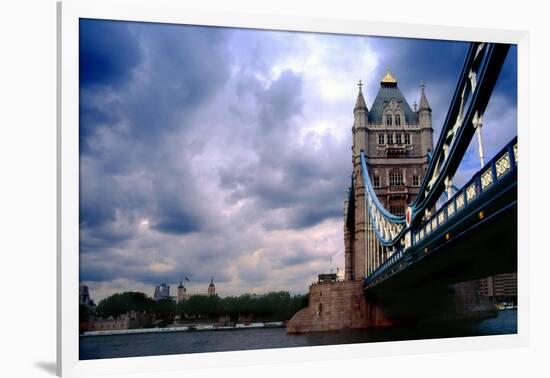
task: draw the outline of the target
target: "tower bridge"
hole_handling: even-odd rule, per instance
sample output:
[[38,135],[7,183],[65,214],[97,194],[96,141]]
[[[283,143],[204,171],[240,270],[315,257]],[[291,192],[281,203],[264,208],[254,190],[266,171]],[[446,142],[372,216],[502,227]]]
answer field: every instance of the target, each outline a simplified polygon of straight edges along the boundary
[[[342,282],[321,282],[310,286],[309,306],[301,310],[288,322],[287,331],[292,333],[382,326],[412,321],[486,316],[494,312],[494,305],[480,297],[472,280],[517,270],[517,180],[518,146],[516,137],[485,164],[481,134],[485,110],[509,49],[509,44],[471,43],[437,144],[433,146],[432,110],[423,83],[421,87],[419,104],[411,108],[399,89],[397,79],[389,72],[381,79],[378,93],[369,111],[364,98],[361,81],[354,110],[351,183],[344,211],[345,276]],[[460,189],[453,185],[453,178],[475,133],[477,138],[481,169]],[[447,202],[437,207],[441,195],[447,195]]]

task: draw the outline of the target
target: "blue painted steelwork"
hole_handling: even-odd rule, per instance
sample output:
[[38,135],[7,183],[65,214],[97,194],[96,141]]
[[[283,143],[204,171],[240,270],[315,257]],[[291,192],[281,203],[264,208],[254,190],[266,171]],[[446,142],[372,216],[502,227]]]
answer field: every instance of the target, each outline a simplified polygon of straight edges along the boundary
[[[411,231],[411,246],[407,248],[401,248],[376,269],[372,274],[365,278],[364,282],[366,287],[372,287],[416,262],[415,256],[423,250],[432,239],[432,235],[445,226],[459,222],[461,214],[467,211],[470,206],[478,208],[480,199],[484,204],[488,204],[494,199],[490,196],[483,196],[488,192],[498,190],[500,185],[509,185],[508,181],[511,175],[517,174],[518,148],[517,137],[510,141],[495,157],[473,176],[463,188],[450,199],[432,216],[414,231]],[[484,215],[479,214],[479,223],[484,222]],[[516,206],[515,202],[506,206]],[[514,176],[514,184],[516,179]]]
[[360,156],[361,160],[362,174],[366,190],[365,191],[365,206],[373,228],[380,243],[385,246],[392,246],[402,235],[405,230],[405,216],[397,216],[389,213],[379,201],[376,195],[367,170],[365,157],[362,151]]
[[361,154],[362,173],[365,185],[365,205],[378,241],[385,247],[399,247],[404,244],[404,236],[419,226],[425,214],[426,210],[432,208],[445,189],[445,180],[453,177],[462,159],[475,132],[475,124],[480,123],[510,46],[505,44],[483,43],[471,43],[439,140],[436,147],[430,157],[430,162],[416,198],[409,206],[410,218],[410,223],[407,227],[404,216],[396,216],[388,212],[378,200],[369,176],[363,151]]
[[418,225],[424,215],[426,210],[432,207],[445,189],[444,179],[453,177],[466,151],[475,132],[474,121],[481,120],[489,100],[510,46],[503,44],[481,43],[472,43],[468,52],[463,69],[452,100],[441,134],[424,178],[418,195],[411,205],[411,224]]

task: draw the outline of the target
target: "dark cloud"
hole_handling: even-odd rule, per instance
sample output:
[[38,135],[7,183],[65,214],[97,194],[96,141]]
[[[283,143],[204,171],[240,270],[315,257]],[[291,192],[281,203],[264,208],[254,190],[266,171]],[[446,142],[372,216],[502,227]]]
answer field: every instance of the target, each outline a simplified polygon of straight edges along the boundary
[[[203,225],[203,220],[200,215],[200,211],[197,207],[192,198],[182,198],[178,191],[186,191],[187,188],[183,187],[180,188],[170,186],[166,187],[159,187],[156,193],[157,203],[157,207],[156,211],[158,215],[154,228],[162,232],[178,234],[183,234],[200,230]],[[169,181],[167,180],[162,182],[169,186]]]
[[[188,172],[186,158],[200,150],[200,141],[171,146],[169,141],[188,126],[197,106],[216,94],[216,88],[222,86],[228,75],[228,68],[224,64],[217,67],[203,63],[210,60],[222,61],[224,50],[222,43],[226,37],[217,30],[191,26],[182,33],[182,27],[135,23],[82,20],[81,25],[81,57],[82,67],[80,120],[81,140],[81,184],[81,226],[100,239],[113,240],[108,224],[114,222],[117,211],[123,218],[131,215],[137,220],[132,224],[137,227],[139,217],[150,218],[155,228],[166,233],[185,233],[197,231],[204,222],[200,214],[203,209],[193,196],[195,189],[194,179]],[[120,235],[121,240],[132,235],[131,231]]]
[[260,119],[262,131],[269,133],[280,128],[284,128],[289,126],[288,122],[295,116],[301,113],[303,104],[302,95],[302,81],[300,77],[290,70],[285,70],[280,74],[279,78],[271,83],[270,87],[266,90],[258,93],[258,103],[261,107],[260,114]]
[[125,84],[132,74],[134,68],[140,63],[142,56],[138,41],[131,34],[127,23],[105,20],[80,19],[79,26],[79,72],[81,85],[90,86],[115,86]]
[[135,24],[133,27],[146,52],[144,72],[139,84],[133,90],[129,99],[127,113],[130,117],[133,134],[138,138],[154,138],[161,133],[183,130],[193,127],[190,119],[199,106],[217,93],[227,80],[230,68],[224,63],[227,52],[226,42],[228,33],[216,28],[168,25]]
[[192,242],[188,244],[182,242],[173,236],[164,239],[158,238],[152,243],[136,239],[123,245],[111,245],[108,254],[90,253],[81,254],[81,264],[80,277],[81,281],[95,282],[108,280],[122,277],[128,280],[137,281],[147,285],[153,286],[161,282],[173,282],[181,277],[188,277],[194,282],[208,282],[213,274],[218,282],[226,282],[231,279],[230,274],[224,261],[216,258],[220,256],[223,250],[221,246],[209,248]]
[[[318,141],[321,145],[318,150],[312,150],[311,145],[296,143],[294,129],[298,127],[299,117],[302,113],[304,104],[302,85],[302,78],[290,70],[286,70],[267,88],[262,90],[258,82],[253,79],[249,84],[258,108],[258,127],[253,131],[254,149],[258,152],[257,161],[241,164],[235,159],[228,159],[226,163],[220,167],[220,185],[230,193],[229,199],[236,202],[246,198],[253,201],[255,207],[264,211],[279,209],[286,209],[282,219],[266,219],[263,224],[267,229],[290,228],[304,228],[318,224],[329,218],[341,216],[341,202],[347,179],[346,171],[348,167],[347,149],[330,135],[322,135]],[[242,82],[238,89],[240,93],[245,93]],[[336,156],[342,156],[340,160],[333,159]]]

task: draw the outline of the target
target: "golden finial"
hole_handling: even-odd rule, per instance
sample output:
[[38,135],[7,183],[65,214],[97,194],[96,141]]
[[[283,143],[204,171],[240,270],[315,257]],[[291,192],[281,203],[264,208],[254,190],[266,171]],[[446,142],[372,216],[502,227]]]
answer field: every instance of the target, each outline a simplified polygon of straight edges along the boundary
[[384,83],[389,83],[393,84],[397,83],[397,82],[396,78],[393,77],[388,68],[386,75],[382,78],[381,82]]

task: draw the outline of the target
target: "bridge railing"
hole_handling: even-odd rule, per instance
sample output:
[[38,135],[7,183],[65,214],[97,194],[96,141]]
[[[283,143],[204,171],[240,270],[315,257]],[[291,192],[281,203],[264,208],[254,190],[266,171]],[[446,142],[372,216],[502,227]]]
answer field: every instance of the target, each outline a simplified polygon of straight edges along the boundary
[[517,168],[518,160],[518,148],[517,137],[515,137],[501,150],[480,170],[453,196],[430,217],[423,222],[418,228],[409,230],[411,241],[402,243],[405,247],[401,248],[392,255],[364,280],[366,285],[370,285],[381,280],[384,273],[393,274],[396,265],[401,265],[409,252],[416,249],[417,245],[428,239],[432,233],[433,233],[450,219],[456,216],[462,211],[477,200],[481,195],[491,189]]
[[517,167],[517,137],[510,142],[487,164],[471,178],[465,186],[461,189],[449,200],[432,216],[423,224],[421,228],[413,233],[413,245],[421,241],[443,224],[450,218],[462,210],[469,204],[477,199],[480,195],[488,190],[514,168]]

